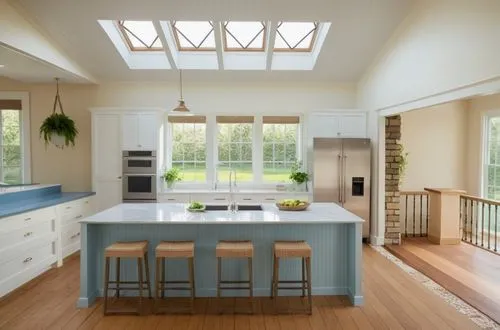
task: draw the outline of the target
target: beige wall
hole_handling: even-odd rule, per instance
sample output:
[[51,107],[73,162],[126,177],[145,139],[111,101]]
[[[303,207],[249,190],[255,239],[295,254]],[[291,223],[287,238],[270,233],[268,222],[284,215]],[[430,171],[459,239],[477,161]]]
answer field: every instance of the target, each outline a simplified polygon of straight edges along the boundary
[[439,187],[467,189],[466,171],[467,121],[467,103],[463,101],[458,101],[432,107],[412,111],[401,114],[402,126],[402,137],[401,141],[408,155],[408,163],[401,190],[406,191],[423,190],[424,187]]
[[468,123],[469,127],[467,139],[468,140],[467,171],[467,190],[474,195],[481,196],[481,169],[482,153],[483,131],[483,117],[489,112],[496,112],[500,116],[500,94],[493,95],[474,98],[468,101],[469,110],[468,113]]
[[[61,96],[65,112],[75,120],[79,133],[75,148],[58,149],[52,146],[45,147],[44,143],[40,141],[38,131],[42,122],[52,111],[55,90],[55,86],[50,84],[40,85],[30,85],[18,83],[0,77],[0,91],[26,91],[30,93],[31,113],[31,153],[32,181],[42,183],[62,183],[64,191],[87,191],[91,189],[91,117],[88,109],[92,107],[126,107],[130,109],[141,107],[157,107],[167,109],[176,105],[178,96],[178,85],[161,83],[108,83],[101,85],[62,85]],[[307,113],[313,111],[356,108],[356,93],[355,86],[345,85],[294,83],[274,84],[264,83],[258,84],[249,84],[241,83],[217,85],[190,83],[184,90],[184,96],[191,110],[200,113],[214,112],[225,113]]]

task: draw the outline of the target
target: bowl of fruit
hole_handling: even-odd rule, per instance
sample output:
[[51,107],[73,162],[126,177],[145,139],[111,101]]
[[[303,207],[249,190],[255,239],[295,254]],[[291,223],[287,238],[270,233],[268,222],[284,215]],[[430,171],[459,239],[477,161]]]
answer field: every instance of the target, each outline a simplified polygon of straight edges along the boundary
[[277,202],[276,205],[280,211],[303,211],[307,209],[310,204],[309,202],[301,200],[291,199],[287,199]]
[[206,207],[205,206],[205,205],[199,202],[193,202],[188,206],[187,210],[190,212],[204,212]]

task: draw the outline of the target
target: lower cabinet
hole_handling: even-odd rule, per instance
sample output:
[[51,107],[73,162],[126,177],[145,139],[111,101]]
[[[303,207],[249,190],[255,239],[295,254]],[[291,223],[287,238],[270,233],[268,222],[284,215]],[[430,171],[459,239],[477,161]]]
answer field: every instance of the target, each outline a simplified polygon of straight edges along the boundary
[[94,213],[93,197],[85,198],[46,208],[20,214],[0,219],[0,297],[1,297],[49,269],[56,263],[60,266],[64,258],[80,249],[80,227],[79,220]]

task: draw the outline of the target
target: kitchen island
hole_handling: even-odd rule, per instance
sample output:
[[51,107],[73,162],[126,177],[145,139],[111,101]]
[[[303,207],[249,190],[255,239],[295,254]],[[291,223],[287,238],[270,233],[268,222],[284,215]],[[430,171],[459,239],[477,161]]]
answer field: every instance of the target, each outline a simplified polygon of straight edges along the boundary
[[[312,203],[306,211],[297,212],[281,211],[273,204],[262,204],[263,211],[240,211],[233,213],[226,211],[208,211],[201,213],[191,213],[186,210],[187,204],[146,203],[144,204],[121,204],[82,220],[81,225],[81,243],[80,296],[76,305],[83,308],[91,306],[97,296],[103,296],[104,248],[117,241],[128,241],[149,240],[149,265],[154,265],[154,249],[161,240],[193,240],[195,244],[195,276],[197,296],[202,297],[216,296],[216,266],[215,247],[218,240],[252,240],[254,247],[254,296],[269,296],[272,268],[272,243],[277,240],[306,240],[312,248],[312,295],[347,295],[355,306],[364,303],[361,289],[362,259],[362,225],[364,220],[333,203]],[[223,276],[241,281],[246,279],[246,266],[237,259],[223,263]],[[300,261],[286,260],[280,264],[280,279],[296,280],[300,277],[301,271]],[[184,260],[168,261],[167,277],[173,280],[187,279],[187,268]],[[120,270],[122,280],[132,281],[137,279],[136,261],[123,259]],[[282,290],[279,295],[296,295],[299,291],[290,291]],[[245,293],[238,291],[230,292],[226,295],[240,295]],[[155,283],[154,278],[155,270],[151,269],[151,283]],[[111,269],[111,276],[115,277],[113,263]]]

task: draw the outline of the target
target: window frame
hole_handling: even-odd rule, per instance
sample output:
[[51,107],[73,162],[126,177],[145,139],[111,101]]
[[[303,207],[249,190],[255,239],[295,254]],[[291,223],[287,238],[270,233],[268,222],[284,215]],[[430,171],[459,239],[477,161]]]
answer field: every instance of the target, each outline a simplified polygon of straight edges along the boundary
[[[284,184],[280,182],[263,181],[263,114],[245,114],[211,113],[209,114],[200,114],[206,116],[206,147],[207,151],[206,156],[206,183],[186,182],[179,181],[176,185],[179,189],[212,189],[215,185],[215,175],[216,165],[218,161],[217,116],[254,116],[252,135],[252,161],[253,181],[237,181],[238,187],[249,188],[275,188],[277,184]],[[295,116],[299,117],[296,145],[297,151],[297,158],[303,161],[303,165],[307,165],[305,148],[306,142],[304,138],[304,132],[305,124],[303,114],[279,113],[274,116]],[[165,155],[164,163],[167,169],[172,167],[172,129],[168,120],[168,113],[164,118],[164,126],[166,130],[164,147]],[[218,189],[223,188],[227,188],[228,182],[218,181],[217,184]]]
[[[266,43],[268,39],[268,24],[264,21],[254,21],[256,22],[260,22],[263,26],[261,30],[257,33],[249,44],[245,47],[238,48],[234,47],[228,47],[228,33],[239,45],[243,46],[236,36],[231,32],[227,30],[227,26],[231,21],[221,21],[221,27],[223,39],[223,48],[225,52],[265,52],[266,48]],[[253,47],[254,48],[247,48],[261,33],[263,37],[262,43],[262,47],[257,48]],[[239,21],[232,21],[234,22],[241,22]]]
[[[22,183],[32,183],[31,170],[31,151],[30,128],[30,99],[29,92],[0,92],[0,99],[11,100],[21,100],[20,127],[21,161],[21,165]],[[0,137],[1,140],[1,134]]]
[[[276,32],[277,37],[279,35],[288,46],[288,48],[280,47],[276,48],[273,44],[273,52],[284,53],[288,52],[295,53],[311,53],[313,49],[317,39],[320,26],[320,22],[315,21],[306,23],[313,23],[315,26],[315,28],[307,34],[306,34],[293,48],[279,31],[279,27],[284,23],[294,23],[296,22],[278,21],[276,28]],[[300,42],[309,36],[312,32],[312,36],[311,41],[308,48],[296,48]]]
[[[117,20],[115,24],[119,32],[121,37],[127,46],[130,52],[164,52],[165,48],[159,34],[154,25],[153,21],[143,21],[146,22],[150,22],[154,27],[157,34],[156,38],[154,40],[152,44],[148,47],[144,41],[132,31],[126,27],[120,22],[124,22],[128,20]],[[145,46],[143,47],[135,47],[129,37],[126,31],[127,31],[131,34]],[[158,39],[162,45],[161,47],[154,47],[152,46]]]
[[[202,46],[206,39],[209,38],[212,33],[214,34],[214,38],[216,37],[215,34],[216,24],[215,26],[214,21],[206,21],[213,27],[206,36],[198,47],[195,46],[193,42],[176,27],[176,22],[182,22],[184,21],[171,20],[170,23],[171,29],[175,42],[176,47],[179,52],[212,52],[216,51],[216,47],[204,47]],[[179,38],[179,34],[189,42],[193,47],[181,47]]]

